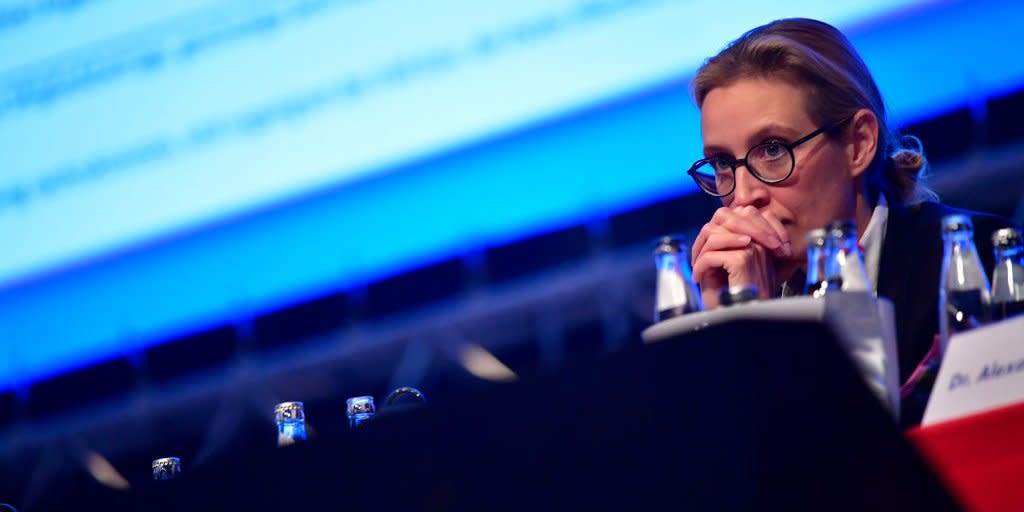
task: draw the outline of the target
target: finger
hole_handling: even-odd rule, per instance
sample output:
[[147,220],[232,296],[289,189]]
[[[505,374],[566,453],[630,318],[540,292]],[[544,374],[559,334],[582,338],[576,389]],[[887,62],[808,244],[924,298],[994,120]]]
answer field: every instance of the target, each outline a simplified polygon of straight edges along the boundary
[[758,259],[767,256],[763,248],[759,250],[753,244],[752,249],[720,251],[706,251],[695,265],[695,277],[699,271],[701,289],[717,291],[727,286],[752,285],[757,287],[759,297],[763,299],[770,298],[775,285],[773,275],[769,267],[757,263]]
[[[777,226],[770,221],[767,215],[772,215],[766,210],[763,211],[753,206],[744,206],[734,210],[734,213],[740,218],[748,222],[757,229],[761,230],[765,233],[771,235],[778,239],[779,245],[782,245],[788,241],[788,235],[784,229],[782,229],[781,222],[776,222]],[[774,249],[770,244],[761,244],[767,247]],[[772,216],[773,219],[777,220]]]
[[712,251],[742,249],[747,248],[753,239],[748,235],[738,234],[727,232],[721,232],[709,235],[706,242],[703,246],[701,252]]
[[691,246],[691,262],[695,262],[703,247],[710,233],[706,233],[709,225],[705,224],[695,238]]
[[725,207],[720,207],[713,215],[710,221],[704,225],[694,240],[691,249],[692,259],[695,259],[700,252],[709,235],[715,232],[722,231],[715,219],[722,220],[718,211],[727,210],[729,209]]
[[718,224],[731,232],[748,235],[760,245],[772,251],[774,255],[786,257],[791,255],[791,250],[787,249],[783,240],[772,226],[756,208],[750,207],[742,207],[736,210],[722,213],[715,212],[718,218]]
[[691,248],[691,261],[694,261],[700,255],[710,238],[717,235],[735,235],[723,227],[709,223],[703,226],[695,239]]
[[751,207],[742,207],[735,210],[723,208],[715,212],[711,222],[731,232],[749,235],[760,244],[770,249],[774,249],[781,245],[782,241],[767,222]]
[[790,256],[792,256],[792,241],[788,231],[779,219],[769,210],[764,210],[762,213],[763,218],[769,223],[779,236],[780,238],[787,247]]
[[705,283],[705,274],[711,272],[718,270],[723,270],[723,261],[719,252],[706,252],[694,261],[692,272],[694,281],[704,288],[710,283]]
[[701,289],[703,307],[706,309],[712,309],[716,308],[720,306],[719,294],[718,290],[706,289]]

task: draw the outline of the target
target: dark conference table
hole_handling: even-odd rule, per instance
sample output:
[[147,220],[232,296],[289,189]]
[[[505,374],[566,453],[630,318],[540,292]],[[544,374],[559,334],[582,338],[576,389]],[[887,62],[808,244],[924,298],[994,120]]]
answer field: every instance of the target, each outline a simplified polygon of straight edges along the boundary
[[323,428],[306,443],[276,449],[273,430],[267,432],[267,444],[221,454],[193,468],[185,458],[181,475],[172,481],[144,481],[129,491],[113,491],[96,486],[62,499],[55,507],[119,510],[225,510],[277,508],[299,510],[394,509],[411,510],[686,509],[947,510],[959,508],[877,400],[869,392],[826,326],[815,323],[743,321],[717,326],[654,345],[640,346],[523,376],[518,381],[433,399],[426,407],[381,413],[360,428]]

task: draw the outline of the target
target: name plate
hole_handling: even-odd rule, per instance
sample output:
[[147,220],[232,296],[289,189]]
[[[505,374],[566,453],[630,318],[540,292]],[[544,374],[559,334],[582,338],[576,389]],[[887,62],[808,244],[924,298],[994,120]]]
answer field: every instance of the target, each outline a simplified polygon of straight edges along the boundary
[[978,413],[983,411],[1024,401],[1024,315],[953,336],[950,341],[922,420],[922,426]]

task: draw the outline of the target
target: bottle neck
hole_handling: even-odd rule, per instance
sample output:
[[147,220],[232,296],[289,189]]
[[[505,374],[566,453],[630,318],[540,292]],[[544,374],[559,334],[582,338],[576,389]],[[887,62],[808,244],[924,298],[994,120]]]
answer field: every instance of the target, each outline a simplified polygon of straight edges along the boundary
[[848,254],[854,252],[860,252],[860,250],[856,236],[849,235],[843,237],[836,240],[837,246],[837,250],[844,252]]
[[667,252],[656,255],[656,267],[659,272],[670,272],[677,273],[683,277],[686,281],[692,281],[692,275],[688,263],[677,253],[669,253]]
[[973,231],[969,230],[956,231],[943,233],[943,239],[947,244],[952,243],[969,243],[973,246]]
[[663,253],[656,256],[656,266],[658,270],[673,271],[678,268],[678,255],[671,253]]
[[944,234],[945,247],[943,265],[943,288],[952,291],[981,290],[987,295],[990,290],[987,276],[983,268],[974,243],[971,231],[960,231]]
[[817,285],[824,277],[824,260],[825,254],[824,247],[815,245],[816,246],[809,246],[807,250],[807,259],[806,286],[812,286]]
[[946,254],[952,256],[977,257],[977,250],[974,243],[972,233],[960,231],[962,232],[947,233],[943,236]]
[[951,258],[961,258],[969,260],[978,258],[978,253],[972,238],[968,237],[956,237],[945,237],[945,251]]
[[304,419],[289,419],[278,421],[278,446],[287,446],[298,442],[305,441],[307,437]]
[[997,262],[1003,262],[1007,260],[1018,265],[1024,265],[1024,246],[1012,246],[1008,247],[996,247],[994,250],[995,257]]

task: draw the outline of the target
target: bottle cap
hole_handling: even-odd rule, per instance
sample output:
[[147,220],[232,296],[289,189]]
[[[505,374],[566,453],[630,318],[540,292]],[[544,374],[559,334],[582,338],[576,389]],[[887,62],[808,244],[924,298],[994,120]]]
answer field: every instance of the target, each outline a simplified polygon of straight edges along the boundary
[[296,401],[278,403],[274,408],[275,420],[279,422],[285,420],[304,420],[304,409],[303,402]]
[[347,399],[346,403],[347,409],[347,415],[351,417],[358,414],[373,414],[375,410],[374,400],[372,396],[360,396]]
[[654,253],[656,255],[668,253],[673,254],[677,254],[681,253],[683,245],[681,240],[682,239],[673,235],[667,235],[658,239],[655,245]]
[[808,231],[805,239],[808,247],[823,247],[825,244],[827,236],[826,230],[822,228],[819,228]]
[[737,285],[723,288],[719,291],[719,301],[722,306],[726,306],[748,302],[757,299],[758,289],[756,285]]
[[964,232],[973,232],[973,225],[971,220],[968,216],[960,214],[954,214],[943,217],[942,222],[942,229],[943,233]]
[[834,237],[839,238],[856,237],[857,233],[856,226],[852,220],[837,220],[828,224],[826,229],[829,234]]
[[1003,248],[1018,247],[1024,245],[1024,238],[1022,235],[1021,231],[1014,228],[1004,228],[996,231],[992,234],[992,241],[995,248]]
[[181,465],[180,458],[176,457],[166,457],[164,458],[159,458],[152,461],[152,470],[154,480],[168,480],[176,477],[181,472]]

